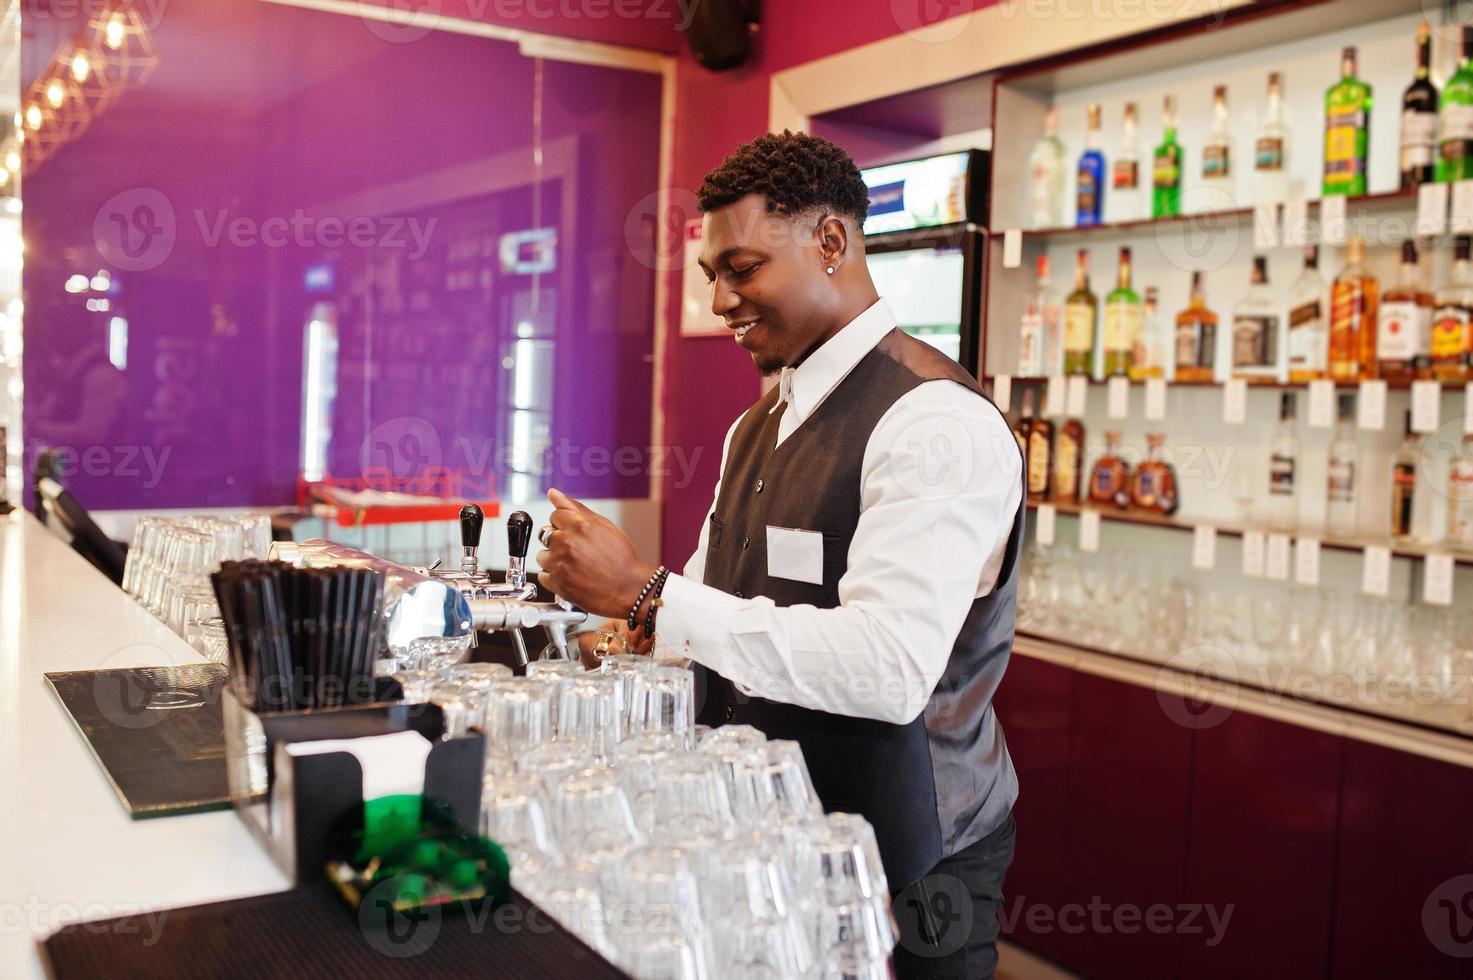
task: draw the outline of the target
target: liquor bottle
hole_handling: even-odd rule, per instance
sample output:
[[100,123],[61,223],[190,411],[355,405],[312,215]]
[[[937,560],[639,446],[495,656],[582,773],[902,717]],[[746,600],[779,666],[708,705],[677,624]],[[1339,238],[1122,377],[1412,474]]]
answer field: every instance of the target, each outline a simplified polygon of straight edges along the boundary
[[1140,165],[1139,128],[1136,103],[1132,102],[1125,105],[1121,147],[1112,165],[1111,189],[1107,199],[1106,209],[1112,220],[1118,222],[1140,220],[1143,216]]
[[1148,448],[1147,457],[1136,469],[1131,479],[1131,505],[1138,510],[1169,516],[1175,513],[1178,505],[1178,494],[1175,470],[1167,460],[1164,445],[1164,434],[1151,432],[1147,436]]
[[1034,228],[1054,228],[1064,225],[1064,198],[1066,171],[1065,148],[1057,136],[1058,108],[1050,107],[1045,116],[1045,132],[1030,154],[1030,225]]
[[1447,532],[1447,544],[1452,548],[1462,551],[1473,551],[1473,432],[1462,436],[1460,454],[1454,456],[1449,465],[1449,506]]
[[1034,418],[1034,391],[1030,388],[1025,388],[1023,392],[1019,417],[1012,430],[1022,455],[1025,461],[1025,470],[1029,469],[1027,462],[1029,446],[1029,437]]
[[1461,36],[1461,49],[1457,70],[1446,83],[1442,95],[1439,117],[1440,129],[1438,162],[1440,180],[1454,182],[1473,178],[1473,27],[1463,26]]
[[1165,377],[1168,345],[1158,314],[1158,290],[1153,286],[1146,289],[1142,322],[1132,349],[1129,371],[1130,377],[1136,380]]
[[1076,178],[1076,223],[1080,226],[1098,225],[1102,219],[1104,196],[1105,159],[1099,148],[1100,106],[1092,102],[1087,109],[1087,129],[1085,149],[1078,162]]
[[1364,270],[1364,240],[1359,236],[1351,236],[1348,241],[1345,267],[1333,282],[1331,290],[1329,350],[1330,377],[1338,381],[1352,381],[1375,377],[1375,363],[1373,353],[1379,302],[1379,283]]
[[1289,197],[1289,177],[1288,164],[1289,132],[1284,123],[1283,112],[1282,79],[1278,71],[1269,75],[1265,120],[1255,144],[1255,204],[1286,202]]
[[1053,457],[1053,499],[1058,502],[1074,504],[1079,502],[1084,462],[1084,449],[1085,431],[1082,421],[1077,418],[1070,418],[1059,427],[1055,442]]
[[1278,358],[1282,320],[1274,295],[1268,286],[1265,256],[1254,256],[1249,291],[1234,309],[1232,340],[1232,376],[1258,382],[1275,380],[1278,375]]
[[1405,417],[1403,443],[1393,460],[1391,495],[1391,536],[1401,542],[1413,539],[1416,488],[1422,461],[1420,445],[1412,430],[1412,413],[1407,411]]
[[1291,288],[1288,321],[1288,351],[1289,377],[1291,382],[1303,382],[1328,377],[1328,306],[1327,287],[1317,268],[1318,246],[1310,245],[1305,248],[1303,273]]
[[1118,286],[1108,294],[1104,311],[1102,337],[1105,375],[1125,375],[1129,373],[1132,349],[1136,338],[1140,333],[1143,314],[1140,296],[1131,286],[1131,252],[1129,247],[1121,247],[1119,257]]
[[1437,288],[1431,342],[1432,375],[1435,379],[1445,382],[1461,382],[1473,378],[1473,265],[1470,261],[1470,237],[1460,236],[1455,239],[1455,255],[1449,281]]
[[1088,493],[1090,503],[1126,509],[1130,504],[1131,469],[1120,453],[1121,433],[1117,431],[1105,432],[1106,440],[1106,450],[1095,462],[1091,472]]
[[1042,417],[1035,417],[1028,428],[1027,479],[1029,500],[1037,502],[1050,500],[1052,487],[1054,436],[1052,421]]
[[1059,372],[1059,361],[1062,351],[1061,324],[1062,312],[1057,295],[1049,288],[1050,265],[1048,255],[1039,255],[1036,261],[1036,282],[1034,290],[1028,296],[1020,326],[1019,362],[1018,373],[1020,377],[1040,377]]
[[1331,536],[1342,539],[1352,538],[1357,532],[1356,498],[1356,483],[1359,460],[1359,451],[1353,419],[1353,393],[1341,392],[1338,399],[1337,423],[1328,451],[1326,497],[1326,529]]
[[1088,280],[1088,251],[1081,248],[1077,254],[1075,289],[1067,298],[1064,313],[1064,345],[1063,372],[1070,375],[1077,374],[1090,375],[1093,371],[1095,338],[1098,303],[1096,295],[1090,290]]
[[1213,123],[1211,133],[1203,148],[1201,179],[1203,188],[1210,192],[1203,196],[1205,210],[1229,210],[1239,206],[1235,199],[1232,160],[1232,139],[1229,128],[1229,119],[1226,101],[1227,93],[1226,86],[1217,85],[1213,93]]
[[1372,88],[1356,77],[1356,48],[1347,46],[1342,53],[1341,79],[1325,94],[1325,135],[1322,195],[1362,195],[1366,193],[1370,114],[1372,106]]
[[1202,271],[1193,271],[1189,306],[1177,314],[1175,330],[1175,368],[1174,377],[1176,381],[1209,382],[1215,380],[1215,360],[1217,337],[1218,315],[1206,307]]
[[1153,157],[1153,183],[1152,216],[1156,218],[1181,215],[1181,201],[1183,150],[1177,139],[1174,97],[1167,95],[1164,100],[1163,110],[1164,132],[1162,143],[1156,148]]
[[1416,246],[1411,239],[1403,243],[1399,284],[1383,294],[1379,309],[1376,344],[1377,374],[1392,384],[1406,384],[1413,380],[1430,376],[1430,329],[1434,299],[1422,284]]
[[1268,499],[1269,523],[1272,530],[1288,533],[1294,530],[1298,517],[1297,481],[1299,448],[1295,425],[1295,398],[1293,392],[1281,392],[1280,420],[1270,444],[1268,474]]
[[1438,127],[1438,93],[1430,78],[1430,28],[1425,20],[1418,25],[1417,44],[1417,65],[1414,80],[1404,93],[1400,137],[1400,188],[1406,190],[1434,180]]

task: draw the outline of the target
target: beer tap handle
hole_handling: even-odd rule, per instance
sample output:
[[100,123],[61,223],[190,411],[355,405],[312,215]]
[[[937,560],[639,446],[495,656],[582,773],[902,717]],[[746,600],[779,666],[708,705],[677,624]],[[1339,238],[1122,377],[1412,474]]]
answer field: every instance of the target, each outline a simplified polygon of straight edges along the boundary
[[472,577],[479,573],[477,553],[481,538],[484,520],[484,514],[481,507],[473,503],[469,503],[460,508],[459,521],[463,553],[461,561],[461,570]]
[[526,587],[526,561],[532,534],[532,519],[527,512],[518,510],[512,513],[507,520],[508,556],[506,583],[509,588],[520,591]]

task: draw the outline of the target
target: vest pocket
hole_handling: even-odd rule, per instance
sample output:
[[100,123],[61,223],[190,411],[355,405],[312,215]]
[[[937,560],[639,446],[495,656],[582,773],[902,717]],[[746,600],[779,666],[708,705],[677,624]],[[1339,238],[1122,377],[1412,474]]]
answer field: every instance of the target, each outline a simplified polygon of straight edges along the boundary
[[715,554],[719,549],[724,528],[724,524],[713,514],[709,518],[708,544],[707,548],[708,554]]

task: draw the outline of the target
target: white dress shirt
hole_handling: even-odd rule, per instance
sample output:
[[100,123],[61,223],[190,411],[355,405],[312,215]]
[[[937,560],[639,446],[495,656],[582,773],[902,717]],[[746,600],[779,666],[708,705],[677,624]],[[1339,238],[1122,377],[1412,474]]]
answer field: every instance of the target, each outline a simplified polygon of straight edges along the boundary
[[[994,404],[948,379],[924,382],[898,399],[879,421],[868,440],[862,465],[861,512],[847,555],[847,569],[838,584],[839,607],[824,610],[807,604],[779,607],[766,597],[739,598],[703,584],[711,512],[683,575],[669,575],[657,626],[657,653],[693,658],[753,695],[839,714],[904,724],[921,714],[943,672],[971,604],[994,589],[1022,492],[1021,456],[1008,424]],[[779,444],[804,422],[856,365],[897,325],[883,298],[854,319],[795,368],[784,368],[780,380]],[[722,472],[736,425],[734,421],[724,440]]]

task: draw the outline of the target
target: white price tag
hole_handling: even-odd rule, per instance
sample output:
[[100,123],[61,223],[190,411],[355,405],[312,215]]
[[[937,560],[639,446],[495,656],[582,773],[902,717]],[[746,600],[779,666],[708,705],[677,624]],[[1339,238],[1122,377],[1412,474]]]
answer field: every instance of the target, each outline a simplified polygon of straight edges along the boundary
[[1453,583],[1454,561],[1450,554],[1428,554],[1424,560],[1423,573],[1423,601],[1428,604],[1450,606],[1453,600]]
[[1345,243],[1347,234],[1346,223],[1346,197],[1342,195],[1332,195],[1322,199],[1320,209],[1321,239],[1325,244],[1339,245]]
[[1144,413],[1146,420],[1152,421],[1164,420],[1166,412],[1166,381],[1161,378],[1151,378],[1146,380],[1145,389],[1145,402]]
[[1278,247],[1281,241],[1279,221],[1279,206],[1277,202],[1257,204],[1254,213],[1254,247],[1257,252]]
[[1099,548],[1101,517],[1099,511],[1092,509],[1083,509],[1080,513],[1080,537],[1079,546],[1081,551],[1088,552],[1097,552]]
[[1055,417],[1063,414],[1065,407],[1065,400],[1066,378],[1062,375],[1051,375],[1048,377],[1042,414],[1049,417]]
[[1083,375],[1073,375],[1068,378],[1066,405],[1066,414],[1070,417],[1082,417],[1085,413],[1088,385],[1088,378]]
[[1310,381],[1308,388],[1308,425],[1312,428],[1333,428],[1336,419],[1335,398],[1335,385],[1333,381],[1325,379]]
[[1107,383],[1107,415],[1109,419],[1125,419],[1128,415],[1128,408],[1130,384],[1129,379],[1123,376],[1112,376]]
[[1371,595],[1385,597],[1389,594],[1391,555],[1390,549],[1384,546],[1367,546],[1363,552],[1363,565],[1362,592]]
[[1465,233],[1473,230],[1473,180],[1465,180],[1454,183],[1452,191],[1451,214],[1451,231],[1455,233]]
[[1320,579],[1320,540],[1313,538],[1301,538],[1296,541],[1295,552],[1295,581],[1299,584],[1309,586],[1318,586]]
[[1210,525],[1197,525],[1194,529],[1192,559],[1192,567],[1197,569],[1210,570],[1215,568],[1217,531],[1215,527]]
[[1469,382],[1465,387],[1464,422],[1464,434],[1473,434],[1473,382]]
[[1222,422],[1229,425],[1242,425],[1246,420],[1246,403],[1247,385],[1245,379],[1235,378],[1227,381],[1224,386]]
[[1050,504],[1041,504],[1037,506],[1036,517],[1036,529],[1037,539],[1040,544],[1045,546],[1054,545],[1056,534],[1056,508]]
[[1020,267],[1022,262],[1022,244],[1021,233],[1019,229],[1014,228],[1005,230],[1003,238],[1003,265],[1006,270]]
[[1300,199],[1285,202],[1284,209],[1282,242],[1285,246],[1302,247],[1313,243],[1313,238],[1310,233],[1307,212],[1307,200]]
[[1290,569],[1291,542],[1288,535],[1275,533],[1268,535],[1265,566],[1265,572],[1268,578],[1276,580],[1287,580]]
[[1437,429],[1440,423],[1440,414],[1441,386],[1439,382],[1428,380],[1419,380],[1412,383],[1411,392],[1412,428],[1414,432],[1421,433],[1431,432]]
[[1262,531],[1249,530],[1244,532],[1242,542],[1242,572],[1245,576],[1254,577],[1260,577],[1264,574],[1265,558],[1265,538]]
[[1383,379],[1360,381],[1357,403],[1358,429],[1369,431],[1382,431],[1385,427],[1385,418],[1387,383]]
[[994,375],[992,390],[992,399],[999,409],[1005,414],[1010,411],[1011,401],[1011,387],[1012,379],[1010,375]]
[[1419,185],[1416,232],[1417,236],[1435,236],[1444,234],[1447,228],[1449,199],[1448,184],[1441,182],[1431,182]]

